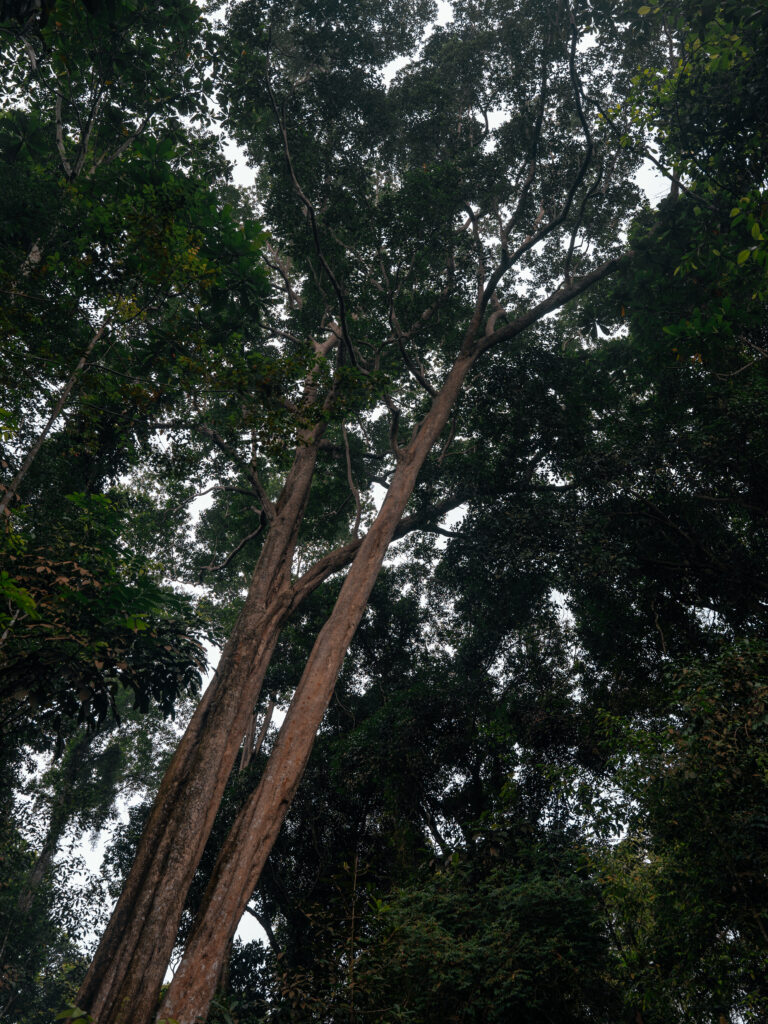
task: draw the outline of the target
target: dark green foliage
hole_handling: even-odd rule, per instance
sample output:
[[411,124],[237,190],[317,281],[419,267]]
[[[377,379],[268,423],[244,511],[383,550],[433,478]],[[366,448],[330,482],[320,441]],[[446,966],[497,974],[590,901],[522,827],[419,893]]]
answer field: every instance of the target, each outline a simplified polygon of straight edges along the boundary
[[35,900],[25,913],[19,913],[18,901],[24,890],[36,856],[29,844],[4,815],[0,827],[0,862],[3,880],[0,889],[0,964],[2,968],[0,979],[0,1012],[3,1020],[23,1020],[24,1024],[42,1024],[50,1020],[51,1008],[62,1006],[73,998],[86,965],[84,955],[75,940],[84,933],[76,926],[86,924],[83,905],[77,906],[76,895],[61,885],[62,879],[48,879],[38,891]]
[[179,695],[196,691],[206,662],[200,642],[193,637],[202,627],[188,603],[157,583],[148,560],[128,554],[119,540],[120,508],[102,496],[67,495],[64,512],[45,548],[35,550],[22,536],[8,536],[12,547],[6,559],[8,578],[24,595],[8,594],[8,613],[0,618],[5,634],[0,659],[2,670],[3,725],[7,730],[27,706],[34,709],[38,731],[54,732],[61,717],[80,717],[94,722],[105,717],[120,688],[133,690],[136,704],[145,711],[154,702],[170,714]]
[[615,718],[608,721],[613,746],[629,758],[620,776],[628,794],[626,838],[615,848],[597,854],[607,908],[614,927],[619,970],[624,975],[626,988],[654,1024],[678,1014],[681,1020],[719,1021],[722,1014],[750,1021],[762,1020],[766,1011],[765,967],[767,958],[765,864],[768,849],[765,812],[766,760],[766,653],[763,645],[752,641],[724,649],[716,659],[693,662],[677,671],[670,703],[671,718],[656,730],[632,733]]
[[355,970],[355,989],[361,1015],[369,1010],[385,1021],[507,1021],[514,1019],[535,1023],[556,1020],[565,1022],[615,1020],[618,1008],[617,992],[607,976],[609,949],[593,884],[551,837],[546,848],[527,847],[520,859],[492,841],[436,871],[430,872],[421,885],[396,890],[377,911],[370,947],[364,947]]
[[[383,399],[398,404],[401,438],[414,429],[458,347],[475,299],[477,264],[498,258],[497,215],[513,206],[533,157],[545,168],[517,209],[520,239],[566,204],[562,228],[521,256],[516,276],[498,286],[501,324],[562,280],[571,231],[580,220],[567,273],[579,274],[618,249],[639,193],[631,178],[647,134],[678,184],[659,208],[635,215],[622,274],[476,364],[446,435],[426,464],[409,505],[424,529],[395,550],[348,655],[303,783],[250,904],[269,945],[235,943],[216,1022],[514,1021],[536,1024],[756,1024],[767,1015],[766,636],[768,548],[765,291],[766,17],[759,5],[456,3],[453,22],[429,30],[433,3],[231,3],[225,26],[211,28],[193,4],[58,4],[3,11],[2,43],[10,71],[0,123],[0,283],[1,437],[9,484],[73,373],[80,375],[11,504],[0,583],[3,779],[9,792],[33,750],[54,756],[35,793],[47,827],[35,833],[13,801],[1,813],[7,990],[16,985],[18,1024],[35,1024],[73,995],[87,915],[67,895],[61,843],[112,820],[115,792],[148,796],[171,738],[148,711],[172,712],[200,683],[202,637],[227,637],[265,532],[264,496],[276,500],[296,434],[317,412],[297,399],[324,330],[342,335],[334,365],[315,380],[327,426],[293,568],[297,575],[367,522],[396,461]],[[283,631],[261,698],[287,702],[341,585],[337,577],[311,596]],[[234,771],[187,904],[178,943],[185,941],[225,832],[262,773],[274,730],[246,772]],[[263,234],[246,197],[232,187],[205,101],[215,88],[225,125],[254,161]],[[139,801],[113,836],[105,871],[113,897],[127,872],[150,805]],[[591,127],[592,163],[570,207],[566,197],[587,149],[576,93]],[[191,535],[185,508],[201,490],[212,496]],[[172,580],[207,586],[202,601],[174,592]],[[573,28],[597,39],[568,58]],[[50,859],[29,903],[30,878],[48,850]],[[106,331],[79,372],[75,369],[108,314]],[[387,63],[410,53],[415,58],[386,82]]]
[[[651,72],[659,94],[651,98],[640,70],[663,68],[668,40],[653,38],[667,10],[648,15],[618,5],[592,5],[584,15],[644,107],[634,123],[655,121],[664,157],[693,190],[636,219],[631,238],[634,257],[618,283],[479,367],[458,409],[451,442],[425,467],[412,507],[461,494],[465,511],[442,552],[422,539],[407,546],[394,601],[380,588],[355,643],[296,803],[252,901],[273,931],[274,945],[250,983],[239,974],[230,994],[244,1021],[260,1019],[264,1000],[279,1020],[505,1020],[708,1021],[761,1018],[765,892],[751,892],[752,921],[736,877],[762,878],[761,770],[752,772],[762,743],[718,768],[692,736],[714,727],[710,709],[691,734],[697,700],[677,689],[674,666],[695,664],[729,709],[736,638],[765,634],[766,439],[760,255],[761,107],[750,102],[766,81],[752,57],[763,46],[760,13],[729,6],[667,23],[685,54],[697,52],[695,33],[727,44],[728,17],[745,29],[750,64],[681,64],[679,73]],[[532,8],[461,5],[454,25],[433,32],[418,63],[397,78],[378,115],[390,138],[377,201],[385,223],[364,219],[365,185],[350,167],[328,168],[308,126],[291,136],[299,176],[325,205],[329,252],[347,229],[340,181],[358,198],[357,245],[376,236],[391,262],[413,260],[419,285],[397,296],[403,323],[417,311],[461,203],[502,201],[504,158],[529,142],[520,110],[537,72],[535,45],[511,63],[515,33],[556,48],[561,29],[554,16],[543,30]],[[264,95],[258,124],[232,102],[235,95],[252,94],[257,61],[250,47],[235,60],[228,85],[233,127],[273,176],[284,171]],[[297,82],[274,13],[270,68],[294,126],[323,123],[325,76],[318,71]],[[422,365],[442,366],[470,291],[453,293],[439,325],[428,324],[418,336]],[[293,258],[301,259],[301,222],[289,210],[290,190],[269,178],[269,203]],[[503,96],[512,113],[486,148],[479,106]],[[285,686],[316,629],[304,618],[283,656]],[[550,151],[567,162],[576,158],[567,118],[551,125]],[[605,71],[592,54],[586,91],[599,98]],[[555,247],[530,257],[530,274],[543,282]],[[609,203],[594,215],[595,230],[615,228]],[[724,104],[755,132],[731,131]],[[615,768],[629,743],[637,774]],[[706,796],[727,778],[722,805]],[[359,291],[366,316],[378,299]],[[637,812],[627,836],[627,799]],[[692,758],[701,791],[689,787]],[[566,81],[552,74],[553,97]],[[423,407],[414,388],[409,412]]]

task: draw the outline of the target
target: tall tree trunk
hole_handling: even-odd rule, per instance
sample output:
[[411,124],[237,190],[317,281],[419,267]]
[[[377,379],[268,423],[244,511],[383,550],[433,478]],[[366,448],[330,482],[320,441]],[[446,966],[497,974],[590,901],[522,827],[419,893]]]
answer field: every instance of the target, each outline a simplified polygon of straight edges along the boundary
[[180,1024],[204,1019],[219,976],[223,953],[237,926],[301,778],[347,648],[359,624],[389,544],[403,526],[402,514],[426,457],[447,422],[468,371],[479,354],[515,336],[543,316],[566,303],[620,265],[619,257],[561,288],[514,321],[477,338],[492,285],[481,294],[461,352],[408,447],[398,449],[398,466],[381,509],[364,540],[351,542],[320,560],[291,589],[290,565],[313,474],[322,424],[299,447],[253,577],[246,603],[222,655],[217,678],[206,693],[164,778],[126,885],[78,995],[78,1005],[91,1013],[96,1024],[150,1024],[178,928],[182,909],[283,623],[301,600],[333,572],[354,561],[333,610],[316,641],[259,786],[240,813],[221,851],[185,957],[169,990],[160,1019],[178,1018]]
[[165,775],[123,891],[78,995],[77,1005],[90,1013],[98,1024],[130,1024],[151,1020],[157,1007],[157,996],[172,952],[186,896],[206,842],[281,629],[291,609],[290,570],[294,549],[316,462],[317,443],[300,446],[254,572],[246,602],[222,654],[216,676],[203,697]]
[[332,612],[318,636],[259,784],[237,817],[218,858],[197,921],[184,956],[162,1004],[159,1019],[191,1024],[205,1019],[223,967],[223,960],[303,775],[321,720],[329,703],[345,653],[362,618],[385,555],[415,485],[419,471],[446,423],[474,357],[466,355],[459,357],[411,443],[403,450],[382,508],[362,542]]
[[[620,266],[621,258],[610,259],[580,279],[571,280],[517,318],[494,331],[494,319],[490,320],[482,335],[482,320],[495,283],[479,292],[475,312],[465,334],[461,352],[408,446],[398,450],[398,465],[379,514],[361,542],[331,615],[320,631],[259,785],[238,815],[222,847],[183,958],[164,999],[157,1021],[173,1020],[178,1024],[195,1024],[206,1019],[228,946],[246,907],[301,780],[317,732],[332,695],[343,658],[362,617],[390,542],[394,537],[424,461],[446,425],[470,368],[478,357],[500,343],[509,341],[541,318],[569,302]],[[146,1024],[138,1016],[133,1024]]]
[[[62,838],[72,816],[72,795],[77,773],[77,763],[71,758],[65,768],[66,773],[63,786],[55,795],[51,813],[51,817],[40,852],[29,874],[25,885],[17,901],[16,910],[23,917],[27,915],[31,908],[38,890],[49,873]],[[85,734],[78,750],[81,751],[89,746],[94,738],[93,734]]]

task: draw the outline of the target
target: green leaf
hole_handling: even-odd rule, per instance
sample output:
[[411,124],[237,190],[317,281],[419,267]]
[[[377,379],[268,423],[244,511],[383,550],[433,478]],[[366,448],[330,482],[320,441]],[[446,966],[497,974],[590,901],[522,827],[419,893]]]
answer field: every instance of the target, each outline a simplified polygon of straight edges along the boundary
[[740,251],[737,257],[737,264],[740,265],[744,264],[749,258],[751,250],[745,249]]
[[146,631],[149,628],[146,622],[138,616],[129,616],[124,621],[124,626],[131,630],[138,632]]

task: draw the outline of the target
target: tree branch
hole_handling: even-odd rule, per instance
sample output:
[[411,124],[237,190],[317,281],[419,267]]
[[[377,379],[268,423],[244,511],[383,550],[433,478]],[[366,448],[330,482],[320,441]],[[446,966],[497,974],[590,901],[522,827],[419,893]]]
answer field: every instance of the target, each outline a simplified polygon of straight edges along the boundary
[[63,96],[57,91],[55,103],[55,123],[56,143],[62,166],[68,180],[73,179],[73,172],[72,167],[67,157],[64,139],[62,112]]
[[266,84],[271,103],[283,141],[283,149],[293,187],[298,197],[305,207],[310,224],[316,253],[336,295],[339,308],[342,341],[352,366],[357,365],[347,326],[346,305],[342,290],[336,277],[326,259],[321,244],[314,206],[303,191],[296,175],[291,154],[284,120],[280,114],[268,74]]
[[241,540],[224,561],[217,565],[210,564],[203,568],[203,573],[214,572],[225,569],[232,561],[235,557],[246,545],[257,537],[262,531],[265,525],[266,517],[261,509],[259,526],[251,533]]
[[350,490],[354,498],[356,509],[356,517],[353,529],[353,535],[356,539],[359,534],[359,529],[361,518],[361,503],[359,490],[355,483],[352,472],[350,452],[347,432],[346,427],[342,424],[342,435],[343,437],[346,461],[347,479]]
[[[364,538],[358,537],[322,557],[293,584],[291,602],[291,611],[295,610],[308,595],[333,574],[344,568],[352,562]],[[393,534],[393,542],[416,530],[429,528],[430,523],[462,505],[467,499],[468,495],[464,493],[448,497],[421,511],[403,518]]]
[[509,340],[546,315],[561,307],[588,289],[597,282],[615,271],[632,257],[632,252],[609,259],[581,278],[573,279],[570,285],[563,286],[524,314],[485,337],[474,341],[470,340],[470,355],[477,356],[503,341]]

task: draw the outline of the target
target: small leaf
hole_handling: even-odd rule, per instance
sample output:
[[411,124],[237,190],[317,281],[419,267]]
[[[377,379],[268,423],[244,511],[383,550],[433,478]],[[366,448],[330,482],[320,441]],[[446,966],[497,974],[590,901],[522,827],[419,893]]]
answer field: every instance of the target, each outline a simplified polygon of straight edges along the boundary
[[737,257],[737,264],[740,265],[744,264],[749,258],[750,254],[750,250],[748,249],[740,251]]

